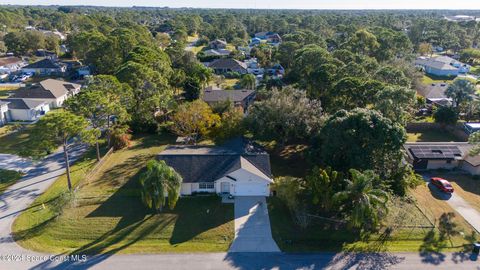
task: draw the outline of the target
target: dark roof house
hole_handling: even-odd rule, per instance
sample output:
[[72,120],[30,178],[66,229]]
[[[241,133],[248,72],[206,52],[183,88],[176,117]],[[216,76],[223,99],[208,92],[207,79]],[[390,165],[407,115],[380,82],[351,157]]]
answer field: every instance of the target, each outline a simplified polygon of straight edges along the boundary
[[247,72],[247,64],[244,63],[235,59],[229,58],[222,58],[212,61],[208,66],[208,67],[213,69],[217,74],[222,74],[230,72],[236,72],[242,74],[246,74]]
[[67,67],[64,63],[58,62],[50,58],[46,58],[44,59],[28,65],[21,69],[25,72],[31,72],[35,74],[36,75],[44,75],[61,74],[65,72]]
[[247,140],[242,138],[237,138],[221,146],[189,146],[185,145],[169,146],[157,156],[157,159],[163,160],[183,177],[183,183],[208,182],[213,182],[241,168],[245,168],[248,170],[257,171],[271,178],[271,170],[270,166],[269,155],[258,146]]
[[220,102],[229,101],[233,102],[234,106],[242,107],[245,112],[255,99],[256,93],[254,90],[248,90],[244,89],[240,90],[224,90],[216,89],[212,87],[207,87],[204,92],[202,98],[205,102],[212,106]]

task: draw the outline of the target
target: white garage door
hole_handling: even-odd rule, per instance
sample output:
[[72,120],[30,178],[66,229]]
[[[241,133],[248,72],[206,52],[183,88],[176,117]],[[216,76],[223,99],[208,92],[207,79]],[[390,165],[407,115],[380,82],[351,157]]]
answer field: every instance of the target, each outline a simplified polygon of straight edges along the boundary
[[268,191],[267,184],[254,184],[244,183],[246,184],[240,183],[242,184],[238,183],[235,186],[235,195],[238,196],[268,196]]

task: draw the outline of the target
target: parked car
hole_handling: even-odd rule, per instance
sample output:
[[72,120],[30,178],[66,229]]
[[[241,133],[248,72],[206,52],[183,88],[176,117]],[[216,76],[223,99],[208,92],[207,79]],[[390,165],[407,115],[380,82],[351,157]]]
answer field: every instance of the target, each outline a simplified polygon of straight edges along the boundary
[[454,191],[453,187],[450,183],[450,182],[442,178],[436,177],[432,177],[430,180],[432,181],[430,182],[444,192],[449,193],[453,193]]

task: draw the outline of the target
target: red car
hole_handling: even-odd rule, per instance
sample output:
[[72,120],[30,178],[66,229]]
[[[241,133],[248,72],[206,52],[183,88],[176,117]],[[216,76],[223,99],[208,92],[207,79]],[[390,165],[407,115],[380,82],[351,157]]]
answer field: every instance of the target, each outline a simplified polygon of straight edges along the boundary
[[432,181],[430,182],[444,192],[449,193],[453,193],[454,191],[454,190],[451,184],[446,180],[442,178],[436,177],[432,177],[430,180]]

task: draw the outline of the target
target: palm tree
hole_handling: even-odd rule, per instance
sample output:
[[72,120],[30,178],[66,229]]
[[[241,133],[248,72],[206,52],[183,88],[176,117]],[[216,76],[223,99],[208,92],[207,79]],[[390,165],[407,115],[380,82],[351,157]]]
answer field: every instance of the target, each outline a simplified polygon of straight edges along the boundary
[[387,204],[389,197],[388,193],[380,189],[373,188],[373,182],[377,177],[373,171],[360,172],[356,170],[350,170],[351,180],[345,180],[347,183],[347,188],[343,191],[337,192],[334,196],[334,201],[340,204],[342,210],[346,211],[349,223],[352,227],[362,229],[373,229],[377,227],[382,216],[383,215],[388,212]]
[[160,213],[165,205],[166,198],[168,199],[167,202],[169,208],[173,210],[180,195],[180,191],[182,182],[182,177],[172,168],[167,165],[164,161],[150,160],[147,164],[145,173],[141,175],[140,181],[142,188],[142,201],[146,206]]

